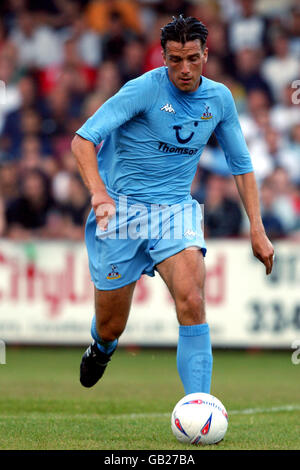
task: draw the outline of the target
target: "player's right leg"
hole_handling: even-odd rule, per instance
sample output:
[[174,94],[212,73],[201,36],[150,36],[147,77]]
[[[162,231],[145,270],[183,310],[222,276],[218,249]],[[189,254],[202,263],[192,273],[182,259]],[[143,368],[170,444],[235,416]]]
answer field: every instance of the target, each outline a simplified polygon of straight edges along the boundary
[[117,346],[118,340],[125,328],[129,314],[134,288],[136,283],[135,282],[118,289],[107,291],[95,289],[95,314],[92,324],[91,333],[94,340],[82,357],[80,368],[80,381],[83,386],[88,387],[95,385],[102,376]]
[[[118,199],[116,218],[108,223],[108,230],[104,232],[97,227],[94,211],[90,212],[86,225],[86,244],[88,253],[90,273],[95,289],[95,316],[93,320],[91,332],[94,341],[84,354],[81,365],[80,380],[83,386],[91,387],[100,379],[117,345],[118,339],[126,326],[135,285],[143,273],[153,275],[153,261],[145,251],[148,241],[144,239],[129,236],[128,225],[131,221],[136,219],[139,215],[128,217],[127,199],[126,204]],[[123,237],[123,228],[127,236]],[[119,236],[122,228],[122,237]],[[116,228],[116,220],[119,224]]]

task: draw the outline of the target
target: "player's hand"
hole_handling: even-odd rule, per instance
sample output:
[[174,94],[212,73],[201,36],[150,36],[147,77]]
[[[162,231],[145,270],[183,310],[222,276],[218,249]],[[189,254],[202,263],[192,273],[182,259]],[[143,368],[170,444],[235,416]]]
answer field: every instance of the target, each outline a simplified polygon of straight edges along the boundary
[[97,225],[98,225],[101,231],[107,231],[108,225],[109,220],[113,218],[116,212],[116,205],[114,200],[108,195],[106,191],[102,190],[94,193],[91,199],[91,203],[96,216]]
[[251,238],[252,248],[254,256],[260,260],[264,264],[266,268],[266,275],[269,275],[272,271],[274,259],[274,249],[272,244],[266,235],[265,230],[252,230],[251,233]]

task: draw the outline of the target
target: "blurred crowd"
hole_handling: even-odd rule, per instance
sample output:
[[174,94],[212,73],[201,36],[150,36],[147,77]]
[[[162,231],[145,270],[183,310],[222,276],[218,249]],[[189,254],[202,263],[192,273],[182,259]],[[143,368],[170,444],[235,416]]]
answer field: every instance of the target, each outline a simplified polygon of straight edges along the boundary
[[[6,0],[0,6],[0,236],[22,241],[34,237],[76,240],[83,240],[85,219],[90,209],[90,198],[80,178],[70,144],[76,130],[111,96],[127,81],[163,64],[160,43],[160,28],[181,13],[199,18],[208,28],[209,59],[204,71],[206,77],[222,82],[230,88],[235,100],[244,134],[251,154],[260,192],[262,216],[266,231],[272,240],[286,237],[300,239],[300,2],[295,0],[67,0]],[[204,204],[206,237],[245,237],[249,229],[246,217],[222,151],[213,134],[202,156],[192,187],[192,196]]]

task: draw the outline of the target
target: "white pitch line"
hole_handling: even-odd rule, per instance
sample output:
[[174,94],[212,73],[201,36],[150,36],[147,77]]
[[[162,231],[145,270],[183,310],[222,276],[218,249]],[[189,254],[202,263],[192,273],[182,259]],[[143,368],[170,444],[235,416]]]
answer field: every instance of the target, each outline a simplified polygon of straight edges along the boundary
[[300,410],[300,404],[298,405],[284,405],[275,407],[265,408],[253,408],[238,410],[232,410],[228,412],[229,415],[248,414],[270,413],[276,412],[287,411],[295,411]]
[[[171,418],[171,412],[158,413],[138,413],[116,414],[95,414],[91,415],[87,414],[73,414],[47,413],[47,419],[55,419],[53,420],[63,419],[98,420],[102,418],[117,419],[132,419],[155,418]],[[237,410],[229,410],[228,412],[229,420],[231,415],[250,415],[266,413],[273,413],[286,411],[291,412],[296,411],[300,411],[300,404],[289,404],[280,406],[265,408],[249,408]],[[3,419],[14,419],[23,418],[38,419],[42,417],[45,418],[45,412],[33,412],[31,413],[26,413],[18,415],[0,415],[0,421]]]
[[[300,404],[294,405],[288,404],[290,405],[285,405],[281,406],[266,408],[252,408],[237,410],[228,410],[228,416],[235,415],[247,415],[263,413],[272,413],[286,411],[296,411],[300,410]],[[127,414],[111,415],[107,415],[111,418],[115,417],[118,418],[133,418],[166,417],[171,417],[171,412],[169,413],[135,413]]]

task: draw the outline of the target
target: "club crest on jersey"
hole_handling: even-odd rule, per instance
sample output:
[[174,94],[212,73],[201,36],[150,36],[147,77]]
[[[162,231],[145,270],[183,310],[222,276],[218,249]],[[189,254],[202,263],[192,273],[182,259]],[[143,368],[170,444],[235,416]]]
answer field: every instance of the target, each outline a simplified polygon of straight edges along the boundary
[[206,106],[205,104],[205,110],[202,115],[201,118],[201,120],[208,120],[212,118],[212,114],[209,111],[209,106]]
[[160,110],[165,111],[167,112],[176,114],[176,113],[171,104],[168,103],[166,104],[160,108]]
[[111,272],[105,277],[110,280],[115,280],[120,278],[121,276],[117,270],[117,266],[115,265],[111,265]]

